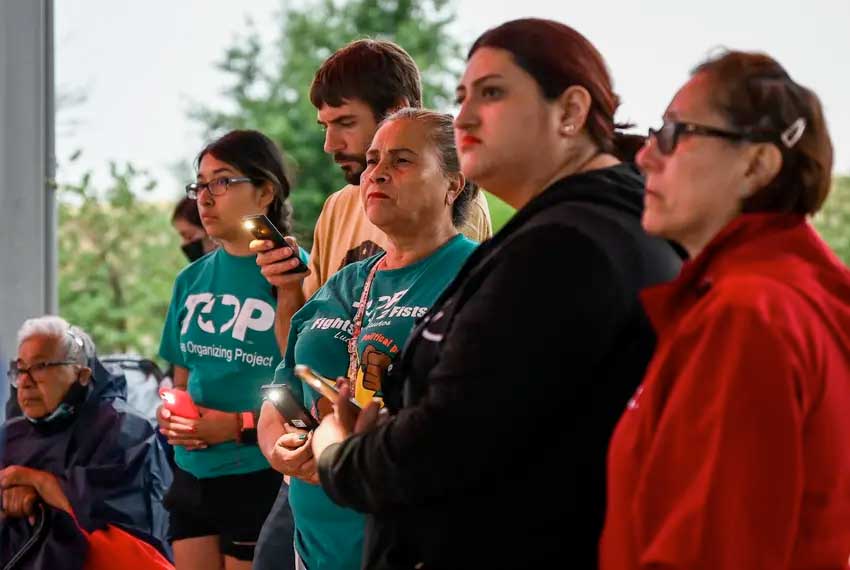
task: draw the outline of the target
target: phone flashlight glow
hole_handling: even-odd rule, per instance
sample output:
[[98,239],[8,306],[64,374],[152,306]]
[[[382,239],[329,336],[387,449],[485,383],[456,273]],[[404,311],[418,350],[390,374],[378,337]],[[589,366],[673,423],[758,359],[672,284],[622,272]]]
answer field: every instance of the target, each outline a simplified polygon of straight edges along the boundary
[[248,230],[251,230],[255,228],[255,222],[251,220],[247,220],[243,222],[243,227]]
[[273,402],[278,402],[281,400],[282,394],[281,390],[272,390],[267,393],[268,395],[268,399],[269,399]]

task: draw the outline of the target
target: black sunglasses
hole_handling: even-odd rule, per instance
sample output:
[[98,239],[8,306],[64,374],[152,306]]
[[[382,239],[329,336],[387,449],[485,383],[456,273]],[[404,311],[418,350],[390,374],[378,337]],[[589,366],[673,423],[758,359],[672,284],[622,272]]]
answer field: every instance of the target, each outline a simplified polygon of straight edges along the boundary
[[753,142],[772,142],[774,137],[760,133],[747,133],[731,131],[693,123],[665,120],[660,129],[649,129],[647,142],[651,137],[655,139],[659,151],[665,155],[670,155],[674,152],[680,137],[684,135],[707,136],[737,141],[747,140]]

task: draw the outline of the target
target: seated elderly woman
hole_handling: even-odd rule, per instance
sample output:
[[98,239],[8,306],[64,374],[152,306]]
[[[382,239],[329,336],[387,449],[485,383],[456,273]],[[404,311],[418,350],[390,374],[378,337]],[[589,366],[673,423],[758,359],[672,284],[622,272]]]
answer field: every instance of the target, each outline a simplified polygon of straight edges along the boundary
[[[0,476],[3,524],[0,530],[0,560],[8,561],[30,550],[21,560],[25,568],[90,568],[95,546],[104,544],[104,532],[120,537],[125,547],[129,542],[140,558],[135,568],[163,567],[164,539],[167,519],[160,500],[172,477],[162,449],[157,442],[152,424],[128,408],[122,394],[124,385],[97,362],[92,341],[87,334],[58,317],[50,316],[27,320],[18,333],[18,357],[9,364],[8,375],[13,386],[17,388],[17,401],[24,415],[6,421]],[[31,540],[45,529],[46,540]],[[143,558],[157,562],[152,566]]]

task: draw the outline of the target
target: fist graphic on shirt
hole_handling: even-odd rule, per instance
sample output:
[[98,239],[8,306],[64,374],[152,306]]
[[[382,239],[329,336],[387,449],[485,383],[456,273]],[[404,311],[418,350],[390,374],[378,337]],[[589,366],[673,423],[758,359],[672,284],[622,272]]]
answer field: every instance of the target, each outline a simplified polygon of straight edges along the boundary
[[378,393],[381,389],[383,377],[392,360],[390,356],[378,350],[372,345],[368,345],[364,350],[361,357],[361,365],[363,372],[363,387],[368,390]]

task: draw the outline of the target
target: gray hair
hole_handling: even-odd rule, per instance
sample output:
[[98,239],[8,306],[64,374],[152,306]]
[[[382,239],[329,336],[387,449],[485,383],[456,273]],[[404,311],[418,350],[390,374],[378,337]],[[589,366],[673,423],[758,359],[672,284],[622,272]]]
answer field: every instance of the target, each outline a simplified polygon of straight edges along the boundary
[[63,318],[56,316],[49,315],[41,317],[29,319],[24,322],[17,334],[18,346],[30,338],[36,336],[43,336],[60,340],[60,346],[63,352],[62,358],[72,360],[81,365],[87,366],[89,359],[95,355],[95,349],[93,341],[87,333],[78,327],[72,326]]
[[[421,108],[406,107],[397,110],[389,115],[382,121],[381,125],[398,120],[410,120],[422,123],[428,128],[429,142],[433,145],[437,152],[443,174],[448,177],[461,172],[460,164],[455,144],[454,136],[453,119],[452,115]],[[455,227],[460,227],[468,216],[470,205],[478,193],[478,186],[473,182],[466,179],[464,187],[453,203],[452,208],[452,222]]]

